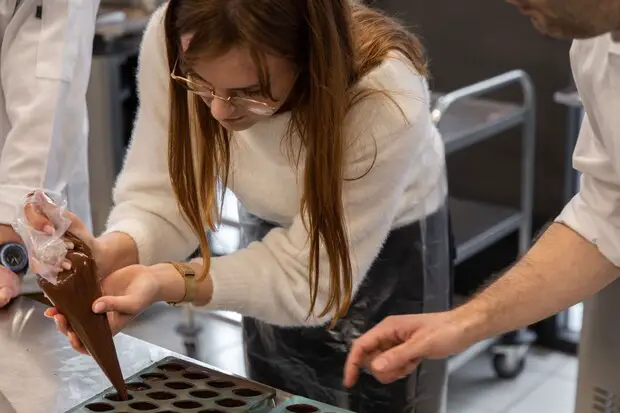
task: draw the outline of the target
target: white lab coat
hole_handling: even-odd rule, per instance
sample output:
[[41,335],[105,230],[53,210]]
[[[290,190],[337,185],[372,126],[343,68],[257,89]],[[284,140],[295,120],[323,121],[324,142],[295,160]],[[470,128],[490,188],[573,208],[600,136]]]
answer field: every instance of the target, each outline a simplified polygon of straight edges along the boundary
[[86,107],[86,92],[90,75],[93,39],[99,0],[0,0],[0,224],[9,224],[13,221],[16,208],[27,192],[36,187],[43,187],[50,191],[63,195],[69,204],[69,208],[91,228],[88,176],[88,125]]
[[616,266],[620,266],[620,43],[610,33],[596,38],[575,41],[571,50],[571,58],[574,76],[586,114],[574,153],[573,163],[575,168],[582,173],[580,191],[568,204],[556,221],[566,224],[598,247],[602,254]]

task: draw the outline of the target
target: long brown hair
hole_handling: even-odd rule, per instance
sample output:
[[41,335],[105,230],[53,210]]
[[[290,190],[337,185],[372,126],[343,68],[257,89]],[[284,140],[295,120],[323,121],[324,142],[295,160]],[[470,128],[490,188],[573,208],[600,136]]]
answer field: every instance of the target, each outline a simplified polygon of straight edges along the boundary
[[[320,251],[321,244],[328,258],[330,277],[329,298],[319,317],[332,312],[334,321],[345,315],[350,305],[352,293],[352,269],[342,196],[347,142],[343,132],[343,126],[349,109],[369,93],[353,86],[366,74],[381,63],[390,51],[400,51],[422,75],[426,75],[427,69],[422,47],[419,40],[394,20],[365,6],[345,0],[170,0],[165,18],[168,60],[171,69],[179,57],[189,65],[197,59],[222,54],[236,46],[248,46],[259,69],[259,79],[266,94],[270,92],[263,62],[266,54],[285,57],[293,63],[300,73],[287,105],[292,108],[286,143],[290,154],[298,154],[295,167],[304,162],[303,188],[300,209],[308,234],[310,315],[314,313],[318,291]],[[175,82],[171,81],[169,148],[169,166],[171,179],[180,207],[199,239],[204,259],[205,275],[209,272],[210,254],[204,226],[214,230],[220,219],[217,200],[227,186],[231,154],[231,135],[211,115],[206,105]],[[190,43],[182,54],[180,36],[192,33]]]

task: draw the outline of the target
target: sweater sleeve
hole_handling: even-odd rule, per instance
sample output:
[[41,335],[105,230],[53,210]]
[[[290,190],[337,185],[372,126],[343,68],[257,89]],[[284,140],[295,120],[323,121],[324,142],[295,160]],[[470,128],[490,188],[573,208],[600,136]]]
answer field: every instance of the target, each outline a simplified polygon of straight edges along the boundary
[[137,78],[139,99],[139,107],[131,141],[123,166],[114,190],[114,206],[109,217],[106,232],[122,232],[130,236],[137,243],[140,263],[148,265],[167,260],[181,260],[187,258],[197,247],[198,241],[180,211],[171,185],[168,168],[167,153],[169,118],[169,72],[167,63],[163,21],[165,9],[163,5],[159,10],[154,13],[145,32],[141,48]]
[[[367,99],[350,112],[345,130],[354,144],[348,147],[346,177],[364,177],[344,182],[343,197],[353,272],[354,293],[378,254],[392,227],[402,198],[406,196],[410,205],[416,202],[422,203],[443,179],[444,159],[441,140],[430,119],[429,96],[425,80],[402,62],[391,59],[389,68],[381,68],[401,85],[407,85],[406,90],[389,94],[399,106],[392,105],[387,97],[376,95]],[[211,273],[215,289],[209,308],[232,310],[274,324],[285,326],[320,325],[329,321],[330,316],[306,318],[310,307],[307,234],[299,214],[288,229],[272,229],[262,241],[252,243],[246,248],[225,256],[211,259]],[[329,288],[329,267],[326,253],[323,248],[320,252],[319,288],[315,313],[319,313],[327,303]],[[368,85],[379,88],[393,86],[379,83]]]

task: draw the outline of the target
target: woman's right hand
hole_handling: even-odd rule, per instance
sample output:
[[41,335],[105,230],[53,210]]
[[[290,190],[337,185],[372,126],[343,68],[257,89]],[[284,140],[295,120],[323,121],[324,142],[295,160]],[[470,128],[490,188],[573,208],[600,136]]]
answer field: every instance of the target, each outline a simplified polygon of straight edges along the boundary
[[[104,278],[101,283],[103,296],[93,303],[92,310],[96,313],[107,313],[108,320],[113,334],[118,333],[133,318],[156,301],[161,288],[157,278],[153,275],[152,268],[140,265],[133,265],[121,269]],[[69,324],[66,318],[53,307],[45,311],[46,316],[55,320],[58,330],[68,338],[70,343],[74,349],[83,354],[89,354]]]

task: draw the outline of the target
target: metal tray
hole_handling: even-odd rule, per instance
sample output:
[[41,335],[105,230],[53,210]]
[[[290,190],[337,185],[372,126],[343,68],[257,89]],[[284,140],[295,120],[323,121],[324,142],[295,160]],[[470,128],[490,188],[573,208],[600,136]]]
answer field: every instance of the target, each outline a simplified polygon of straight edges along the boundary
[[314,401],[300,396],[294,396],[270,412],[273,413],[354,413],[354,412]]
[[173,357],[168,357],[148,367],[126,380],[130,400],[122,402],[112,387],[67,412],[68,413],[91,413],[95,412],[128,413],[238,413],[244,412],[263,413],[270,412],[275,404],[275,389],[238,377],[228,375]]

